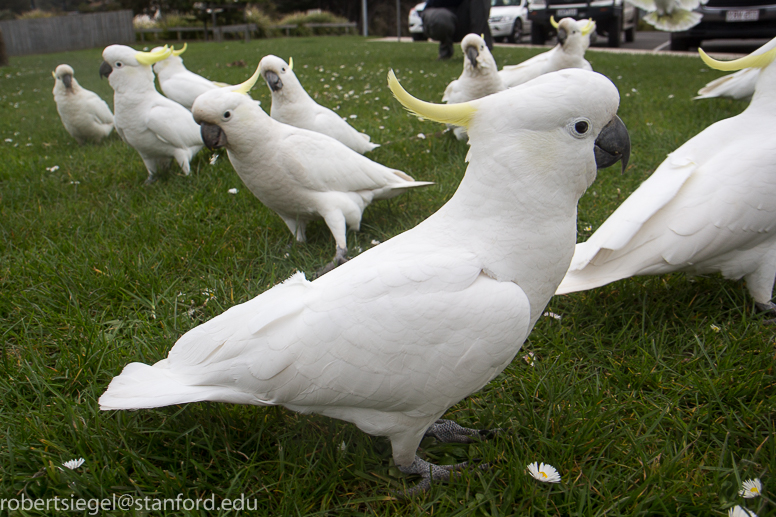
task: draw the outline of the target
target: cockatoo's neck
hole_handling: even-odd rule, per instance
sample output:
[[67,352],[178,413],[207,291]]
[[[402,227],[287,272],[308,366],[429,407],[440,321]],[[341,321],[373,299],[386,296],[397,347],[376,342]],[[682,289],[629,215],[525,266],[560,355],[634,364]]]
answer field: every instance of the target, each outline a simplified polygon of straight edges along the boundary
[[277,97],[282,103],[293,104],[307,101],[312,99],[295,76],[283,77],[284,86],[279,92],[273,92],[273,97]]

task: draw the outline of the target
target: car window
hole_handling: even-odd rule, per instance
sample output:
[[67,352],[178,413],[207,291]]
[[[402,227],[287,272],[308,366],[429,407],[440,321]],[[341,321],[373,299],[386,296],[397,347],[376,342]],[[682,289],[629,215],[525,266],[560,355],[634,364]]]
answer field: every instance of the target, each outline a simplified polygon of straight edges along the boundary
[[491,0],[491,7],[510,6],[519,6],[521,2],[521,0]]

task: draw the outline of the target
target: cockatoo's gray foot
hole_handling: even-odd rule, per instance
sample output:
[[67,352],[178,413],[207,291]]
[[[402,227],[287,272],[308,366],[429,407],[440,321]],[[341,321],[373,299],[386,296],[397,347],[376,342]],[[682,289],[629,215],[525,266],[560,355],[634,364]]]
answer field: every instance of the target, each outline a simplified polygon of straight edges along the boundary
[[331,262],[327,264],[322,268],[315,273],[313,279],[317,278],[334,269],[338,266],[343,264],[348,261],[347,252],[347,248],[342,248],[337,245],[335,256]]
[[440,419],[430,426],[424,436],[436,438],[439,441],[445,443],[471,443],[476,440],[489,439],[502,431],[500,428],[492,429],[477,429],[465,428],[450,420],[446,420]]
[[[393,492],[400,498],[406,498],[411,497],[427,490],[432,486],[434,482],[445,482],[460,476],[463,470],[470,467],[469,462],[464,462],[452,465],[435,465],[416,456],[413,463],[406,467],[398,467],[401,472],[408,475],[419,475],[422,479],[419,483],[407,489]],[[474,467],[486,471],[491,465],[487,463],[483,463]]]
[[146,186],[150,185],[156,181],[156,177],[152,174],[149,174],[149,175],[145,181],[144,184]]
[[776,324],[776,306],[773,302],[769,302],[765,303],[755,302],[755,306],[757,311],[767,316],[770,316],[770,318],[763,321],[764,323],[769,324]]

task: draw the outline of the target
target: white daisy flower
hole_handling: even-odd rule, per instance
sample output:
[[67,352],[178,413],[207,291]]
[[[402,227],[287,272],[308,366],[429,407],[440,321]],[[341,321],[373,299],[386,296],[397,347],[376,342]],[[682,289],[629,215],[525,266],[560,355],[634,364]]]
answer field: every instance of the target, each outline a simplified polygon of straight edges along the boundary
[[740,506],[737,506],[730,508],[728,513],[729,517],[759,517],[752,511],[744,508]]
[[745,498],[753,498],[757,497],[761,495],[762,487],[761,481],[757,478],[746,480],[742,483],[742,488],[739,492],[739,495]]
[[58,170],[59,170],[60,167],[57,165],[55,165],[51,167],[47,167],[46,170],[50,172],[54,172]]
[[71,470],[73,470],[78,468],[86,461],[82,458],[78,458],[80,459],[74,459],[63,463],[63,466]]
[[534,462],[528,465],[527,468],[531,476],[540,481],[552,483],[560,483],[561,478],[556,469],[552,466],[548,464]]

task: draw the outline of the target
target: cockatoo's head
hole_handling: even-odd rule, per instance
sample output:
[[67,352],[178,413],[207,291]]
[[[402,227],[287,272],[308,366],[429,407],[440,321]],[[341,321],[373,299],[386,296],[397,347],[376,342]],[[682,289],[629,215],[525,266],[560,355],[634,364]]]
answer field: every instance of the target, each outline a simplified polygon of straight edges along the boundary
[[239,85],[210,90],[197,97],[192,106],[192,114],[195,120],[201,127],[201,135],[204,143],[210,149],[225,147],[228,143],[227,139],[228,133],[232,133],[232,128],[241,128],[236,131],[243,131],[256,119],[257,115],[268,117],[255,101],[247,94],[257,81],[260,74],[260,66],[250,79]]
[[104,49],[102,55],[104,60],[99,69],[100,76],[109,78],[109,82],[115,90],[124,86],[136,87],[142,85],[153,84],[154,75],[151,66],[155,63],[167,58],[172,54],[172,50],[165,46],[160,50],[153,52],[140,52],[123,45],[110,45]]
[[395,96],[406,108],[420,117],[466,128],[469,135],[472,155],[483,155],[516,166],[514,156],[530,156],[536,163],[534,169],[527,165],[526,170],[549,171],[554,168],[561,174],[577,170],[583,165],[588,184],[595,175],[595,169],[608,167],[621,160],[623,172],[630,156],[630,141],[627,129],[616,114],[620,102],[617,89],[608,78],[600,74],[580,69],[565,69],[544,75],[516,87],[475,100],[457,104],[431,104],[414,98],[401,87],[391,70],[389,74],[389,85]]
[[72,84],[73,80],[74,72],[73,68],[66,64],[60,64],[55,70],[52,74],[56,81],[61,81],[68,90],[72,89]]
[[483,38],[475,34],[469,34],[461,41],[461,48],[464,55],[464,70],[469,70],[483,68],[495,68],[495,62]]
[[[172,53],[166,58],[153,64],[153,71],[158,75],[168,68],[185,68],[183,61],[180,55],[186,51],[187,47],[187,43],[184,43],[184,47],[179,50],[171,49]],[[164,47],[157,47],[152,49],[151,54],[164,51]]]
[[293,60],[291,59],[289,64],[279,57],[272,55],[268,55],[263,57],[259,64],[259,73],[265,80],[269,88],[273,95],[289,93],[289,90],[295,90],[297,86],[301,87],[293,71]]
[[572,18],[564,18],[559,22],[555,22],[554,17],[551,17],[551,24],[556,28],[558,41],[561,46],[567,51],[577,49],[585,50],[589,47],[590,35],[596,28],[596,24],[591,20],[582,20],[578,21]]

